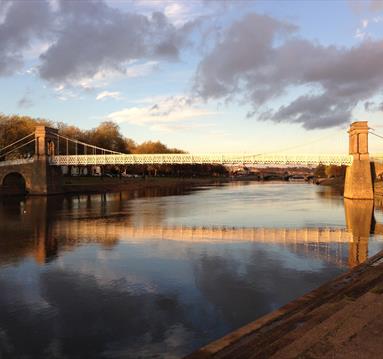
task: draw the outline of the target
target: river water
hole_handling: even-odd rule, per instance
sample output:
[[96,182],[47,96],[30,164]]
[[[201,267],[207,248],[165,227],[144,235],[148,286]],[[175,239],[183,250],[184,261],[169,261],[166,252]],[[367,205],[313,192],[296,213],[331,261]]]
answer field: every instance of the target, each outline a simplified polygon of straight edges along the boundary
[[96,195],[0,200],[0,358],[178,358],[279,307],[346,271],[383,248],[379,222],[383,222],[383,214],[369,203],[344,202],[343,198],[328,188],[305,184],[265,183],[233,183],[188,190],[179,188]]

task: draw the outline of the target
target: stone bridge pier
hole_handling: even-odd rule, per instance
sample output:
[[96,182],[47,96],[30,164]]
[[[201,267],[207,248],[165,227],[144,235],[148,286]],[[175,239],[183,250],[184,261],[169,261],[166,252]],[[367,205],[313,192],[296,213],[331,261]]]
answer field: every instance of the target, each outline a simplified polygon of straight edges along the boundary
[[33,195],[43,195],[54,194],[62,192],[61,185],[61,176],[60,169],[54,166],[49,166],[49,158],[54,155],[56,136],[58,130],[44,126],[37,126],[35,132],[35,154],[32,159],[24,160],[7,165],[0,166],[0,185],[3,193],[15,194],[16,191],[23,192],[23,191]]
[[351,124],[349,132],[349,154],[353,156],[353,162],[351,166],[347,167],[346,173],[344,193],[344,197],[349,199],[364,200],[374,200],[374,193],[371,166],[368,149],[368,125],[367,121],[359,121]]

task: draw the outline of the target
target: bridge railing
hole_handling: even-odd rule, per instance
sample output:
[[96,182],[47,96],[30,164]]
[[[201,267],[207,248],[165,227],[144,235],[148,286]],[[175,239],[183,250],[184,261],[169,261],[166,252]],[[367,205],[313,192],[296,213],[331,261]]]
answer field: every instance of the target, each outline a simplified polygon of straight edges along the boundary
[[151,164],[209,164],[232,165],[240,164],[249,165],[298,165],[313,166],[321,164],[328,165],[351,165],[353,160],[353,156],[338,154],[328,154],[324,155],[314,154],[269,154],[265,155],[251,154],[103,154],[101,155],[63,155],[55,156],[50,159],[50,164],[58,166],[71,165],[120,165]]

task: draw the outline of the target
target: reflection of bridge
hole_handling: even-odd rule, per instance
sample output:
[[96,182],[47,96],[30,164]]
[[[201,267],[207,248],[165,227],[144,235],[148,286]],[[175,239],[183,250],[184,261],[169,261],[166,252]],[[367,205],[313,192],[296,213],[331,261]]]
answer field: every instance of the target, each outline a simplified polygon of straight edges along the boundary
[[64,235],[69,238],[89,238],[93,239],[105,237],[106,232],[110,236],[122,239],[126,238],[138,240],[141,239],[161,239],[181,241],[194,241],[199,242],[220,241],[231,242],[244,241],[266,243],[290,244],[311,243],[349,243],[353,241],[353,235],[344,228],[258,228],[215,227],[159,226],[154,225],[136,226],[122,222],[117,222],[89,221],[86,220],[82,221],[71,222],[61,221],[55,224],[53,232],[59,235]]
[[[58,238],[66,238],[69,243],[71,238],[75,238],[78,242],[105,243],[106,237],[114,241],[125,241],[170,240],[187,242],[210,243],[256,242],[266,244],[276,244],[287,249],[292,252],[333,263],[339,266],[354,266],[368,257],[368,237],[357,241],[353,233],[344,228],[250,228],[216,227],[156,226],[134,226],[121,222],[112,222],[80,220],[81,221],[62,221],[55,223],[51,233]],[[346,243],[349,248],[349,255],[345,254],[343,247]]]
[[[102,210],[102,204],[98,201],[92,202],[90,195],[87,205],[94,217],[74,218],[70,219],[56,218],[50,209],[50,202],[55,207],[61,203],[62,208],[66,208],[68,199],[43,197],[30,199],[22,208],[12,214],[13,218],[4,213],[8,221],[1,220],[3,214],[0,206],[0,231],[4,238],[24,238],[29,240],[17,241],[8,241],[8,246],[2,249],[0,253],[0,261],[6,261],[20,251],[21,256],[32,254],[40,262],[44,262],[56,257],[58,251],[67,250],[74,246],[85,243],[95,243],[105,246],[113,246],[122,241],[143,242],[149,240],[155,243],[163,240],[167,241],[190,242],[203,245],[207,244],[258,243],[264,245],[273,244],[299,255],[333,263],[338,266],[354,266],[364,261],[368,256],[369,239],[371,233],[383,235],[383,226],[375,223],[372,201],[359,201],[345,200],[346,228],[279,228],[197,227],[175,226],[156,224],[161,222],[152,218],[142,219],[148,224],[135,224],[134,217],[127,215],[123,217],[99,219],[98,209]],[[10,253],[6,254],[9,246]]]
[[[321,164],[328,165],[348,165],[345,187],[345,197],[355,199],[373,199],[373,188],[368,150],[368,129],[367,122],[355,122],[350,128],[350,145],[349,154],[328,154],[324,155],[290,154],[154,154],[135,155],[131,154],[124,154],[102,148],[61,136],[57,130],[41,126],[37,127],[35,132],[1,150],[0,157],[7,159],[7,156],[24,147],[34,145],[34,156],[28,159],[16,160],[9,160],[0,162],[0,185],[11,187],[22,176],[29,191],[35,194],[45,194],[61,192],[59,175],[61,174],[57,167],[62,166],[86,166],[154,164],[160,165],[191,164],[235,165],[282,166],[313,166]],[[381,161],[379,156],[375,156],[377,163]]]

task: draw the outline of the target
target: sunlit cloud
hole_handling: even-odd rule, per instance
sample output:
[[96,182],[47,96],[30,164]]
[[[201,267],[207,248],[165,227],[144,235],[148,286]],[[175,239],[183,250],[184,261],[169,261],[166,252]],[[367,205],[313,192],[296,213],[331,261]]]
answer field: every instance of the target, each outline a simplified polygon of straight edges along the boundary
[[[273,17],[251,13],[231,25],[226,31],[222,39],[202,60],[197,69],[195,79],[195,94],[206,100],[225,100],[229,102],[241,102],[249,104],[252,108],[247,117],[283,123],[298,124],[307,129],[317,129],[344,125],[352,119],[352,111],[359,102],[367,100],[382,90],[383,68],[380,63],[383,53],[383,40],[375,40],[369,39],[351,48],[327,46],[302,38],[297,34],[299,29],[295,24],[279,20]],[[290,88],[299,86],[314,86],[320,89],[319,93],[306,92],[294,99],[289,99],[286,94]],[[277,98],[284,98],[286,103],[268,108]],[[368,21],[364,21],[361,27],[370,25]],[[366,36],[361,31],[359,37]]]
[[189,99],[183,96],[174,96],[172,97],[168,97],[148,106],[126,108],[112,113],[107,116],[107,119],[119,123],[126,123],[144,126],[142,125],[148,126],[155,130],[168,131],[175,128],[172,124],[200,118],[217,114],[218,113],[207,109],[194,106]]
[[125,73],[127,77],[138,77],[147,76],[154,72],[159,66],[159,62],[157,61],[149,61],[144,63],[138,64],[134,64],[126,68],[126,69]]
[[121,97],[121,96],[120,92],[116,91],[112,92],[107,91],[103,91],[96,96],[96,100],[104,100],[108,98],[116,99],[120,99]]

